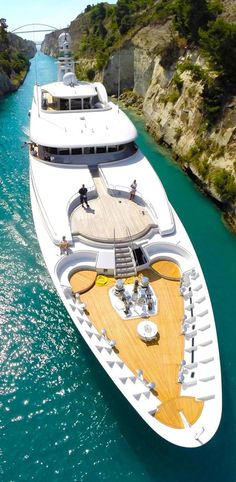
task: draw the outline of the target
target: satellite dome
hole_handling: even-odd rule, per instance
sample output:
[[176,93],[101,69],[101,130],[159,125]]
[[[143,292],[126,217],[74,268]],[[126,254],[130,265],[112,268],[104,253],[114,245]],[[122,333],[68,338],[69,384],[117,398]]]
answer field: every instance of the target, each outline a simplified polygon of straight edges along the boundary
[[69,85],[74,86],[76,83],[77,85],[77,80],[76,75],[72,72],[68,72],[64,74],[63,78],[63,82],[65,85]]
[[58,38],[58,42],[59,48],[69,48],[71,45],[71,37],[69,33],[65,32],[64,32],[60,34]]

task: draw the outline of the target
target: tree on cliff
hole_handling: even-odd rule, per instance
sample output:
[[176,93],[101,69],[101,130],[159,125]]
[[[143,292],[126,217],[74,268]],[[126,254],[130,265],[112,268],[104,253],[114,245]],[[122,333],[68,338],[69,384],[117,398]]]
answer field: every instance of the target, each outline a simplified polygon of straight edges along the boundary
[[174,6],[175,18],[174,23],[177,30],[185,37],[194,42],[198,42],[199,36],[199,28],[205,29],[207,25],[210,20],[214,20],[219,9],[219,7],[215,6],[211,6],[207,0],[176,0]]
[[131,17],[132,13],[132,9],[130,4],[124,0],[118,0],[117,4],[116,13],[116,18],[117,24],[121,33],[126,33],[129,29],[132,23],[132,19]]
[[1,45],[0,48],[0,50],[3,50],[5,47],[5,46],[9,44],[9,42],[7,34],[7,27],[8,27],[6,23],[6,19],[2,18],[0,18],[0,41],[3,45],[3,49],[1,49]]
[[236,72],[235,68],[236,62],[236,25],[227,22],[219,18],[215,22],[211,22],[207,31],[200,30],[201,46],[208,55],[214,67],[218,70],[225,80],[235,88],[236,78]]

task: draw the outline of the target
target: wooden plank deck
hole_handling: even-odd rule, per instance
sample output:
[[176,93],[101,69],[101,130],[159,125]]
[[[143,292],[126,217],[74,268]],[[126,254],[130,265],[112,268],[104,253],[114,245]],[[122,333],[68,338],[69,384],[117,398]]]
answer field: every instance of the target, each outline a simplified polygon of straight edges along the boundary
[[[184,338],[180,330],[184,310],[182,298],[179,293],[179,281],[171,281],[163,278],[152,269],[142,271],[144,276],[148,276],[158,299],[159,310],[157,314],[149,318],[158,325],[158,339],[147,343],[141,340],[137,334],[137,326],[141,318],[123,320],[113,308],[110,301],[108,292],[115,283],[115,279],[109,277],[109,285],[101,287],[95,284],[92,288],[81,296],[82,301],[86,303],[89,316],[100,333],[104,327],[110,339],[115,339],[119,356],[136,376],[136,369],[142,369],[144,377],[149,381],[155,382],[156,386],[154,392],[162,403],[155,417],[161,422],[175,428],[183,428],[183,422],[178,411],[183,412],[189,424],[193,423],[199,417],[203,407],[203,402],[199,402],[191,397],[180,397],[181,387],[177,380],[180,365],[184,355]],[[180,278],[179,266],[169,261],[159,261],[152,266],[160,273],[163,269],[166,275]]]
[[97,275],[98,274],[94,271],[86,270],[81,270],[83,271],[76,272],[70,277],[69,281],[71,285],[72,291],[74,293],[83,293],[90,289],[91,289],[95,282]]
[[[114,231],[116,240],[129,239],[128,227],[130,234],[133,238],[137,237],[143,232],[147,231],[150,227],[155,225],[154,221],[145,207],[141,206],[130,200],[122,197],[111,196],[104,187],[103,183],[99,177],[93,179],[98,193],[98,197],[89,201],[89,208],[84,208],[80,206],[74,210],[71,216],[71,228],[73,236],[79,234],[88,238],[99,240],[114,241]],[[104,220],[109,220],[109,222],[104,222]]]
[[181,411],[189,424],[190,425],[194,424],[198,419],[201,414],[204,405],[204,401],[198,401],[189,396],[182,397],[184,396],[166,401],[159,407],[158,411],[155,416],[155,418],[164,424],[169,426],[173,428],[179,429],[184,428],[184,424],[180,414]]

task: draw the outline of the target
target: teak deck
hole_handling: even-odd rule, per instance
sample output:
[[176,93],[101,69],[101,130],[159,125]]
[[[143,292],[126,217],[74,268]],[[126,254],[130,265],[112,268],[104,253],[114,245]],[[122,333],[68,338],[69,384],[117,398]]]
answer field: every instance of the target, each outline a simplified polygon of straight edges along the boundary
[[[180,278],[179,267],[175,263],[168,261],[158,261],[152,265],[152,269],[145,270],[141,273],[148,277],[158,299],[158,314],[149,318],[158,325],[158,338],[151,342],[143,342],[137,334],[137,326],[141,318],[122,320],[111,305],[108,292],[115,283],[116,279],[110,278],[108,285],[102,286],[95,285],[80,297],[86,303],[89,316],[99,333],[105,327],[109,339],[115,339],[119,356],[136,376],[138,369],[142,369],[145,380],[156,382],[156,386],[154,392],[162,403],[158,408],[155,417],[161,422],[171,427],[178,428],[185,428],[179,412],[182,412],[187,421],[191,425],[199,418],[204,404],[191,397],[180,397],[181,386],[178,382],[178,373],[181,362],[184,357],[184,337],[181,333],[181,321],[183,317],[183,300],[179,292],[179,281],[173,281],[165,279],[158,274],[155,270],[169,277]],[[83,276],[83,271],[76,274]]]
[[73,293],[83,293],[89,290],[94,284],[97,276],[97,272],[87,270],[87,271],[84,270],[79,272],[75,272],[69,279]]
[[[89,200],[89,208],[84,208],[80,206],[71,214],[71,229],[73,235],[81,235],[88,238],[98,240],[114,241],[114,235],[116,240],[127,239],[131,236],[134,238],[146,231],[151,227],[155,225],[154,221],[145,207],[122,197],[111,196],[106,190],[101,179],[94,177],[93,180],[97,190],[98,196],[97,198]],[[109,222],[104,222],[105,219],[109,219]]]

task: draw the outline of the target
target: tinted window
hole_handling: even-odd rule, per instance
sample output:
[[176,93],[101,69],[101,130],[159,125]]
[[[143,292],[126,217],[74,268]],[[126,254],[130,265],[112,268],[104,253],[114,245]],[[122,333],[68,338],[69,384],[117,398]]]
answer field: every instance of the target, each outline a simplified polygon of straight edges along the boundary
[[71,110],[81,110],[82,108],[82,103],[81,99],[77,98],[79,99],[71,99]]
[[83,101],[83,108],[86,109],[90,109],[90,98],[84,98]]
[[94,147],[85,147],[84,150],[84,154],[94,154]]
[[109,146],[108,148],[108,152],[117,152],[117,146]]
[[73,149],[72,150],[72,155],[78,155],[82,154],[82,149],[80,148],[75,148]]
[[106,153],[106,147],[104,146],[100,147],[97,147],[96,150],[97,153]]
[[67,99],[60,99],[60,110],[68,110],[69,108],[69,100]]

